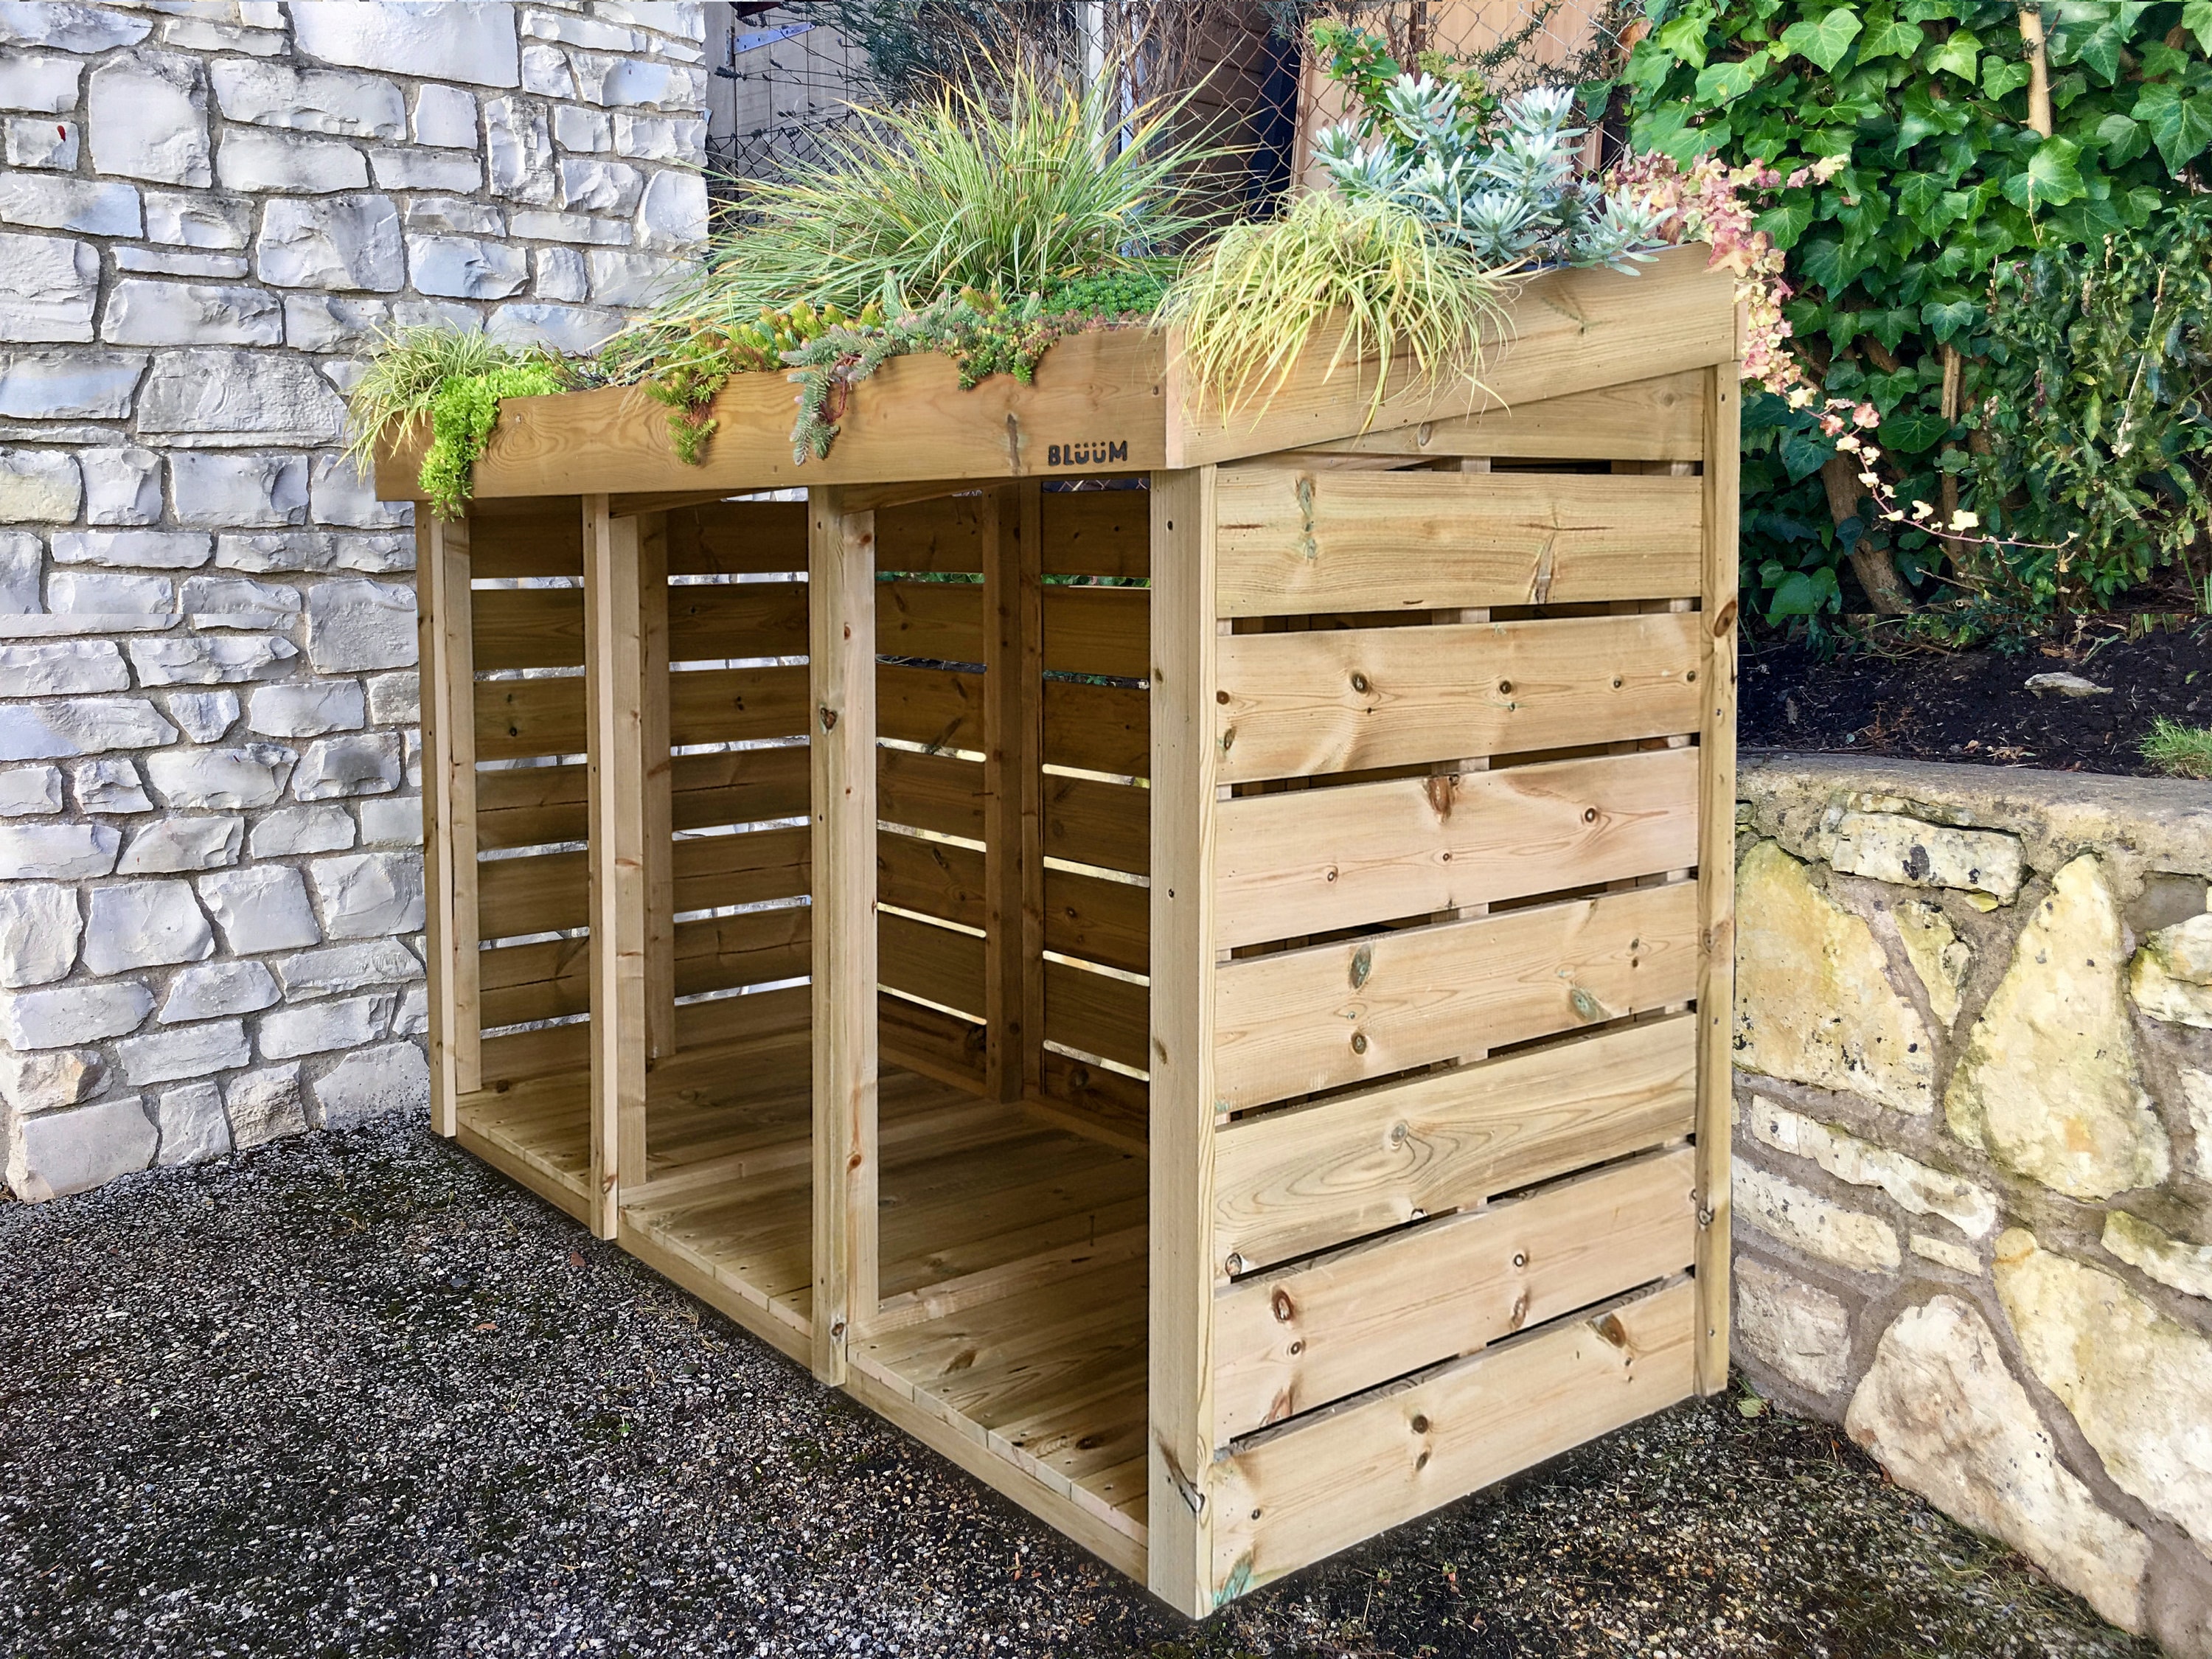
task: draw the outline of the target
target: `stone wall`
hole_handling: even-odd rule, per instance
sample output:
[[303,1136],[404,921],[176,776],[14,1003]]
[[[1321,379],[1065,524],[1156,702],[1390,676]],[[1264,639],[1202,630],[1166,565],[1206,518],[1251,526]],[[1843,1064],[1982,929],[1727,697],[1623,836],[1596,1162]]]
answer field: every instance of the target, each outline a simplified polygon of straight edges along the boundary
[[1963,1521],[2017,1547],[2112,1620],[2195,1659],[2212,1652],[2212,786],[1914,763],[1768,756],[1746,759],[1739,793],[1735,1220],[1736,1355],[1757,1386],[1792,1406],[1839,1422],[1896,1477]]
[[444,319],[507,338],[588,347],[696,248],[705,225],[699,4],[403,4],[348,3],[0,4],[0,1086],[9,1186],[33,1200],[421,1100],[426,1093],[412,533],[406,509],[382,507],[341,457],[343,403],[367,342],[384,326]]

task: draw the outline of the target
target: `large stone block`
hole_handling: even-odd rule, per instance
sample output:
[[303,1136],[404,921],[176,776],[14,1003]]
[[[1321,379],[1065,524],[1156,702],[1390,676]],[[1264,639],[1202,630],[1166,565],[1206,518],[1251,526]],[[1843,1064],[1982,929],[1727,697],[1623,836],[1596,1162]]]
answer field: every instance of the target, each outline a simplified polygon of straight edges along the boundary
[[236,684],[267,678],[285,672],[299,654],[297,647],[279,635],[210,634],[195,632],[134,637],[127,642],[131,661],[142,684],[153,687],[191,684]]
[[282,311],[276,298],[256,288],[125,278],[114,284],[108,297],[103,334],[109,343],[122,345],[272,345],[283,338]]
[[2019,935],[2011,966],[1972,1030],[1944,1099],[1951,1132],[2008,1167],[2075,1198],[2100,1198],[2164,1181],[2171,1164],[2168,1139],[2142,1083],[2136,1041],[2122,989],[2122,921],[2100,861],[2085,854],[2065,865]]
[[594,248],[586,254],[592,298],[602,304],[643,308],[658,299],[689,269],[687,263],[644,252]]
[[344,535],[324,532],[296,532],[219,536],[214,561],[218,567],[256,573],[357,571],[384,572],[412,568],[412,536]]
[[169,815],[137,831],[116,866],[117,874],[169,873],[203,871],[236,864],[240,851],[244,819],[233,816],[191,817]]
[[475,191],[483,187],[484,166],[476,155],[447,150],[406,149],[380,149],[372,152],[371,160],[378,187],[389,190]]
[[0,221],[42,228],[106,236],[137,236],[143,223],[139,192],[125,182],[96,180],[68,174],[43,174],[13,172],[0,173]]
[[9,303],[0,307],[0,342],[88,342],[94,337],[93,316],[98,292],[99,258],[93,244],[65,237],[0,234],[0,269],[9,272]]
[[514,87],[519,82],[519,45],[512,6],[502,3],[458,6],[439,3],[407,3],[403,0],[362,0],[348,5],[303,7],[293,15],[295,41],[301,54],[323,62],[489,87]]
[[279,1008],[261,1018],[258,1039],[262,1056],[267,1060],[288,1060],[307,1055],[360,1048],[385,1036],[395,998],[384,994],[314,1001]]
[[32,696],[123,690],[130,686],[130,676],[116,644],[101,639],[0,644],[0,681],[12,696]]
[[256,859],[349,849],[355,842],[354,823],[343,807],[329,805],[287,807],[268,814],[255,823],[250,848]]
[[346,298],[316,293],[288,293],[283,296],[288,344],[296,350],[319,352],[364,349],[391,325],[390,304],[380,300]]
[[101,885],[90,890],[83,947],[86,968],[96,975],[109,975],[136,969],[204,961],[215,953],[213,933],[187,882],[181,880],[146,880]]
[[214,63],[212,80],[218,106],[228,119],[295,131],[392,141],[404,137],[404,99],[398,84],[381,76],[301,68],[287,62],[223,58]]
[[314,457],[311,487],[313,518],[319,525],[378,530],[406,528],[412,525],[412,514],[410,503],[386,503],[376,498],[373,479],[364,477],[354,463],[339,453],[331,452]]
[[1762,1097],[1754,1097],[1747,1117],[1755,1139],[1789,1155],[1810,1159],[1832,1177],[1853,1185],[1879,1188],[1912,1215],[1942,1215],[1973,1238],[1984,1237],[1995,1227],[1998,1216],[1997,1194],[1978,1183],[1927,1165],[1891,1148],[1872,1143]]
[[627,246],[631,241],[631,228],[627,222],[575,213],[518,209],[510,215],[509,224],[512,235],[526,240],[556,241],[567,244]]
[[575,95],[574,82],[565,55],[556,48],[537,44],[526,44],[521,50],[521,85],[526,91],[556,99],[573,99]]
[[366,723],[366,696],[357,680],[318,681],[308,680],[260,686],[253,691],[246,711],[249,729],[264,735],[280,738],[305,738],[359,729]]
[[295,799],[309,801],[386,793],[398,787],[403,774],[401,741],[397,733],[374,732],[327,738],[307,744],[291,784]]
[[34,115],[9,115],[4,121],[4,155],[9,167],[72,172],[79,161],[81,126],[66,123],[58,123]]
[[1845,1416],[1846,1431],[1899,1481],[1959,1520],[2018,1549],[2113,1623],[2136,1632],[2143,1630],[2142,1589],[2152,1549],[2142,1534],[2100,1508],[2087,1485],[2063,1467],[2022,1385],[2008,1370],[1995,1334],[1970,1304],[1941,1295],[1900,1315],[1885,1334]]
[[170,693],[166,702],[171,718],[193,743],[204,744],[215,742],[227,733],[238,717],[240,706],[236,693],[225,689],[213,691],[177,691]]
[[304,1131],[307,1126],[297,1063],[247,1072],[229,1080],[225,1087],[225,1103],[235,1146],[242,1150]]
[[[145,352],[87,350],[63,352],[47,350],[0,353],[0,416],[37,420],[117,420],[130,415],[137,386],[149,360]],[[92,474],[91,457],[104,453],[144,454],[146,451],[80,451],[88,480]],[[157,484],[154,518],[160,516]],[[0,239],[0,257],[4,257],[6,239]],[[4,314],[0,314],[0,329],[6,327]],[[111,521],[94,516],[94,523]],[[19,297],[11,295],[10,309]]]
[[76,518],[82,499],[82,480],[75,457],[59,450],[0,448],[0,520],[20,523],[34,522],[70,523]]
[[567,157],[559,162],[563,204],[572,210],[627,215],[637,205],[642,192],[643,180],[637,169],[623,162],[583,157]]
[[535,274],[532,292],[538,298],[559,301],[583,301],[588,292],[588,278],[581,254],[571,247],[544,247],[534,250],[533,261]]
[[1913,1114],[1929,1113],[1934,1104],[1934,1042],[1917,1009],[1893,988],[1887,976],[1887,958],[1867,923],[1814,886],[1802,866],[1771,842],[1759,842],[1745,852],[1737,872],[1737,933],[1735,1064],[1746,1071],[1866,1096],[1887,1106]]
[[279,744],[250,744],[231,747],[164,750],[148,757],[148,770],[153,784],[170,807],[234,811],[270,805],[277,799],[297,755]]
[[136,697],[57,698],[46,701],[0,704],[0,761],[93,755],[113,749],[155,747],[174,741],[178,732],[147,700]]
[[591,307],[514,302],[498,307],[486,331],[491,337],[506,344],[545,344],[562,353],[582,354],[594,350],[625,325],[621,313]]
[[33,816],[60,811],[63,803],[60,771],[53,766],[24,766],[0,769],[0,817]]
[[2212,1554],[2212,1455],[2206,1455],[2206,1425],[2212,1422],[2212,1340],[2161,1313],[2112,1274],[2041,1249],[2031,1232],[2014,1228],[1999,1238],[1993,1269],[1998,1295],[2031,1369],[2069,1411],[2117,1485],[2181,1527],[2206,1554]]
[[94,823],[43,823],[40,824],[0,824],[0,881],[33,879],[68,880],[106,875],[114,868],[121,833],[111,825]]
[[0,54],[0,107],[53,114],[65,113],[76,107],[82,70],[82,61],[72,58],[21,51]]
[[638,240],[647,246],[673,251],[696,250],[706,237],[708,215],[708,196],[702,174],[690,171],[670,169],[655,172],[648,181],[637,215]]
[[2212,1299],[2212,1246],[2175,1238],[2154,1225],[2124,1211],[2113,1211],[2106,1214],[2101,1242],[2105,1249],[2120,1260],[2136,1267],[2154,1280],[2190,1295]]
[[280,1000],[280,990],[266,966],[257,961],[240,962],[208,962],[187,968],[174,976],[156,1018],[164,1025],[252,1013],[270,1007]]
[[579,51],[569,55],[580,99],[601,106],[641,106],[662,109],[697,110],[703,103],[704,81],[698,70],[662,60],[601,55]]
[[21,1054],[0,1051],[0,1099],[19,1112],[32,1113],[73,1105],[95,1096],[106,1085],[106,1064],[97,1049],[52,1049]]
[[305,521],[308,506],[307,458],[302,455],[190,451],[174,455],[169,463],[177,516],[183,524],[216,528],[296,526]]
[[2202,1029],[2212,1029],[2212,914],[2206,914],[2160,930],[2147,939],[2130,966],[2130,986],[2136,1004],[2154,1018]]
[[323,193],[365,190],[370,183],[368,167],[360,149],[337,140],[319,140],[295,134],[239,128],[226,132],[216,153],[217,173],[224,189],[240,191],[290,191]]
[[27,615],[40,611],[40,587],[44,568],[44,548],[40,537],[24,532],[0,531],[0,615]]
[[212,183],[205,92],[198,60],[183,55],[150,52],[106,61],[92,71],[87,94],[87,125],[91,138],[93,165],[98,173],[203,188]]
[[699,165],[705,157],[706,121],[697,117],[648,117],[622,111],[613,117],[614,148],[619,155],[640,159]]
[[134,1085],[195,1079],[251,1063],[252,1056],[242,1021],[230,1018],[124,1038],[116,1042],[117,1053],[126,1080]]
[[520,291],[528,280],[529,263],[526,251],[501,243],[465,237],[438,236],[411,236],[408,239],[409,258],[416,288],[423,293],[468,299],[500,299]]
[[71,767],[73,785],[79,808],[88,814],[135,814],[153,810],[135,764],[127,757],[82,759]]
[[358,806],[362,844],[370,847],[421,847],[424,842],[423,805],[419,794],[400,797],[362,799]]
[[151,451],[125,446],[82,450],[78,456],[86,493],[86,516],[89,524],[100,526],[143,526],[157,523],[164,508],[161,458]]
[[207,562],[212,550],[212,538],[203,533],[135,529],[101,529],[98,530],[56,532],[52,538],[52,551],[57,563],[126,568],[177,569],[195,568]]
[[144,40],[152,27],[149,18],[104,5],[57,3],[52,0],[22,0],[0,9],[0,43],[18,46],[43,46],[75,53],[92,54]]
[[247,245],[251,227],[251,204],[217,197],[149,190],[143,194],[148,240],[186,247],[227,250],[242,249]]
[[56,884],[9,883],[0,885],[0,988],[20,988],[51,983],[66,977],[74,963],[82,926],[76,889]]
[[[553,131],[556,145],[563,151],[578,154],[589,154],[605,151],[613,147],[613,129],[609,116],[604,112],[565,104],[556,106],[553,112]],[[562,64],[565,75],[565,59]]]
[[[290,355],[215,348],[158,353],[139,402],[140,434],[200,447],[279,443],[313,446],[334,442],[343,429],[344,407],[337,392],[307,361]],[[274,215],[281,204],[272,201],[269,211]],[[398,242],[395,229],[392,244],[396,258]]]
[[56,570],[48,576],[46,611],[59,615],[115,616],[161,616],[173,611],[173,584],[166,578]]
[[503,97],[489,100],[484,104],[486,156],[491,191],[504,201],[545,207],[553,204],[558,187],[554,148],[544,106],[531,100]]
[[412,133],[417,144],[462,149],[474,149],[478,140],[477,107],[475,96],[458,88],[428,84],[417,90]]
[[330,1129],[344,1128],[380,1116],[428,1109],[430,1081],[423,1050],[413,1042],[392,1042],[347,1054],[312,1084],[319,1127]]
[[1849,1379],[1850,1331],[1849,1312],[1840,1299],[1794,1275],[1781,1272],[1753,1257],[1739,1255],[1733,1264],[1731,1277],[1737,1334],[1752,1352],[1782,1373],[1790,1382],[1814,1395],[1833,1395]]
[[394,852],[368,852],[315,860],[310,869],[325,920],[325,934],[331,939],[364,939],[417,931],[423,926],[425,911],[422,859],[416,854]]
[[1732,1197],[1735,1216],[1784,1243],[1838,1266],[1857,1271],[1881,1273],[1894,1272],[1902,1261],[1896,1230],[1885,1220],[1834,1202],[1739,1158],[1733,1167]]
[[410,666],[417,660],[417,641],[413,590],[407,586],[360,580],[320,583],[309,592],[307,603],[307,646],[309,657],[318,672],[338,673]]
[[187,580],[179,600],[179,609],[202,628],[260,629],[289,626],[302,608],[303,601],[297,589],[286,586],[258,582],[249,580],[199,576]]
[[223,1112],[221,1089],[214,1083],[197,1083],[163,1092],[160,1097],[155,1119],[160,1138],[157,1164],[166,1166],[204,1161],[228,1153],[232,1145],[228,1124]]
[[[450,196],[419,198],[408,205],[404,226],[410,234],[501,238],[507,234],[507,214],[501,206]],[[440,307],[457,326],[467,327],[463,319],[478,320],[463,307]]]
[[266,865],[210,873],[198,878],[199,895],[222,933],[225,945],[233,955],[247,956],[271,951],[302,949],[322,942],[300,872],[288,866]]
[[154,1006],[154,996],[145,986],[132,981],[59,986],[0,994],[0,1036],[15,1048],[27,1050],[71,1048],[123,1036],[137,1029]]
[[295,1003],[389,986],[424,977],[422,962],[397,939],[383,938],[362,942],[331,946],[280,959],[275,966],[287,999]]
[[398,212],[389,196],[363,194],[313,198],[272,198],[264,210],[263,228],[255,245],[256,270],[263,281],[282,287],[393,292],[405,283]]
[[9,1118],[6,1171],[8,1185],[21,1200],[40,1202],[91,1189],[151,1164],[159,1136],[137,1097],[131,1095],[70,1110]]

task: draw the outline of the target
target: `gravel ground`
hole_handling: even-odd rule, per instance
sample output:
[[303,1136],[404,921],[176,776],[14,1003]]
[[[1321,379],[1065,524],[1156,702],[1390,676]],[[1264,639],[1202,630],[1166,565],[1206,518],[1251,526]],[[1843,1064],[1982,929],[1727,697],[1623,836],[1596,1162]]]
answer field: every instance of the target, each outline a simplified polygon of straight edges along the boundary
[[1188,1626],[1024,1515],[410,1121],[290,1142],[208,1166],[160,1172],[46,1206],[0,1206],[0,1653],[131,1655],[1052,1655],[1208,1659],[1297,1656],[2115,1656],[2154,1658],[2025,1567],[1934,1514],[1825,1425],[1743,1412],[1743,1396],[1686,1405]]

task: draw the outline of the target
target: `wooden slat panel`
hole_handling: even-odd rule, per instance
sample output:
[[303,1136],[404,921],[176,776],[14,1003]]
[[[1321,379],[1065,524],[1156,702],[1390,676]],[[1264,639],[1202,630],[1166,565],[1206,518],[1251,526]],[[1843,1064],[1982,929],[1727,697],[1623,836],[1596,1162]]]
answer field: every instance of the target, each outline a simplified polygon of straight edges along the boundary
[[674,930],[675,990],[679,996],[805,976],[809,969],[811,908],[794,906],[679,923]]
[[1146,1069],[1148,1059],[1149,998],[1146,987],[1048,961],[1046,964],[1046,1039],[1135,1069]]
[[587,774],[585,766],[574,763],[555,766],[491,769],[477,772],[477,846],[485,851],[584,839],[587,832]]
[[1146,578],[1150,573],[1150,496],[1147,489],[1048,490],[1042,496],[1042,568],[1045,574]]
[[986,1029],[983,1025],[886,994],[878,998],[878,1022],[884,1059],[939,1081],[980,1091],[985,1066]]
[[983,740],[983,677],[978,673],[881,665],[876,672],[880,736],[937,749],[959,749],[980,752]]
[[796,501],[720,501],[672,511],[668,515],[670,549],[669,572],[672,575],[757,574],[806,570],[805,505]]
[[979,850],[891,832],[879,832],[878,839],[878,893],[879,902],[980,929],[986,924],[985,858]]
[[1044,759],[1048,764],[1130,776],[1145,776],[1148,772],[1150,740],[1147,694],[1141,690],[1053,680],[1044,684]]
[[1224,781],[1242,781],[1641,738],[1695,730],[1702,700],[1693,678],[1699,664],[1698,623],[1694,613],[1665,613],[1504,623],[1227,635],[1219,650],[1223,702],[1217,710]]
[[671,826],[677,830],[805,816],[808,809],[808,750],[801,744],[677,757],[672,763]]
[[1055,952],[1141,974],[1149,970],[1149,894],[1146,888],[1049,868],[1045,873],[1045,947]]
[[580,588],[562,589],[479,589],[472,592],[474,667],[478,672],[581,665],[583,659],[584,594]]
[[481,762],[583,752],[586,746],[586,696],[582,676],[520,680],[478,681],[475,688],[476,758]]
[[802,665],[682,672],[669,676],[670,740],[678,746],[718,742],[757,740],[805,732],[807,727],[807,670]]
[[1149,1137],[1149,1089],[1145,1082],[1048,1050],[1043,1054],[1042,1096],[1060,1109],[1089,1120],[1134,1144],[1144,1144]]
[[713,659],[805,655],[807,648],[807,588],[804,583],[766,582],[726,585],[673,585],[667,591],[672,662]]
[[1044,787],[1044,848],[1047,856],[1138,874],[1147,874],[1150,866],[1151,794],[1146,789],[1092,780],[1048,775]]
[[1532,1195],[1437,1220],[1278,1272],[1254,1275],[1224,1291],[1216,1302],[1216,1434],[1229,1440],[1688,1269],[1695,1247],[1694,1152],[1685,1147],[1558,1184]]
[[1218,835],[1217,945],[1230,947],[1580,887],[1693,866],[1698,858],[1698,750],[1684,747],[1467,773],[1248,796],[1220,805]]
[[1451,1210],[1689,1133],[1695,1102],[1695,1031],[1688,1016],[1674,1016],[1442,1072],[1423,1073],[1313,1105],[1237,1121],[1219,1130],[1217,1152],[1216,1226],[1220,1255],[1257,1267]]
[[1440,1369],[1416,1382],[1283,1431],[1235,1453],[1216,1469],[1215,1583],[1243,1589],[1259,1585],[1686,1397],[1692,1382],[1692,1288],[1682,1282],[1596,1316],[1538,1333]]
[[583,574],[582,517],[577,500],[557,495],[520,502],[472,501],[469,520],[471,579],[566,578],[580,580]]
[[1255,466],[1222,475],[1218,613],[1223,617],[1400,611],[1675,597],[1697,592],[1700,576],[1702,482],[1690,477],[1526,473],[1350,472]]
[[975,574],[981,572],[981,496],[975,495],[939,496],[877,509],[877,566],[879,571]]
[[984,942],[980,937],[884,912],[878,916],[879,981],[885,988],[904,992],[966,1014],[979,1015],[984,1000]]
[[886,748],[878,750],[879,815],[884,821],[975,840],[981,839],[984,832],[983,769],[981,763],[957,756],[925,754]]
[[1695,994],[1699,961],[1696,885],[1682,882],[1270,955],[1224,965],[1217,973],[1217,1098],[1222,1110],[1243,1109],[1686,1001]]
[[486,939],[586,926],[588,920],[588,856],[584,851],[574,851],[479,861],[477,866],[479,936]]
[[1145,588],[1046,586],[1043,597],[1044,667],[1048,671],[1142,679],[1150,676],[1149,591]]
[[482,1072],[486,1091],[495,1090],[501,1085],[562,1073],[578,1073],[589,1065],[589,1023],[581,1023],[487,1038],[482,1042]]
[[1317,447],[1328,453],[1668,461],[1697,461],[1705,453],[1703,404],[1708,369],[1691,369],[1593,391],[1516,402],[1511,408],[1368,432]]
[[878,583],[878,653],[883,656],[913,657],[980,665],[984,659],[984,593],[981,583],[896,581]]
[[679,1052],[685,1054],[713,1045],[809,1030],[810,1023],[810,987],[800,986],[735,998],[681,1005],[676,1012]]
[[799,826],[726,836],[685,837],[674,842],[672,861],[675,912],[680,913],[796,896],[809,891],[809,830]]
[[483,1027],[492,1029],[590,1012],[588,939],[565,939],[484,950],[477,954]]

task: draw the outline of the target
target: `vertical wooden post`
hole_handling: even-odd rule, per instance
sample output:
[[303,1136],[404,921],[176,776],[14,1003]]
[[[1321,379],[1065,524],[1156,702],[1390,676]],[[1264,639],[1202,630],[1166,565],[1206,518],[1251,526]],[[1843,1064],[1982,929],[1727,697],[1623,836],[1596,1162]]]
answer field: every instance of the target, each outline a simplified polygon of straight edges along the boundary
[[616,1235],[621,1183],[645,1179],[646,1008],[642,629],[639,583],[639,525],[635,517],[611,517],[606,495],[583,497],[586,563],[586,680],[588,738],[591,1015],[590,1036],[590,1186],[593,1231],[601,1238]]
[[672,758],[670,751],[669,689],[668,520],[664,513],[638,518],[639,588],[641,610],[642,747],[646,910],[645,917],[647,1052],[649,1060],[668,1057],[676,1052],[673,915]]
[[1042,740],[1042,629],[1039,483],[1034,480],[992,490],[983,497],[984,603],[986,614],[985,786],[987,1095],[995,1100],[1016,1101],[1041,1095],[1042,1080],[1043,983]]
[[458,1133],[458,1098],[481,1087],[475,812],[474,696],[470,544],[467,521],[442,522],[418,506],[416,525],[418,604],[418,653],[422,759],[430,1063],[434,1130],[448,1138]]
[[1211,1487],[1213,1453],[1214,1155],[1215,1152],[1213,854],[1218,767],[1215,469],[1210,467],[1152,474],[1150,1023],[1149,1536],[1147,1583],[1152,1592],[1189,1616],[1204,1616],[1214,1605]]
[[1699,844],[1700,970],[1698,981],[1698,1233],[1695,1256],[1698,1314],[1696,1378],[1700,1393],[1716,1393],[1727,1386],[1729,1348],[1731,1034],[1733,986],[1740,434],[1741,396],[1737,365],[1729,362],[1709,370],[1704,482],[1705,541],[1699,682],[1705,692],[1700,732]]
[[819,487],[808,495],[811,805],[812,1369],[821,1381],[837,1385],[845,1380],[847,1342],[872,1318],[877,1299],[878,947],[876,908],[877,775],[874,514],[844,512],[841,490]]

